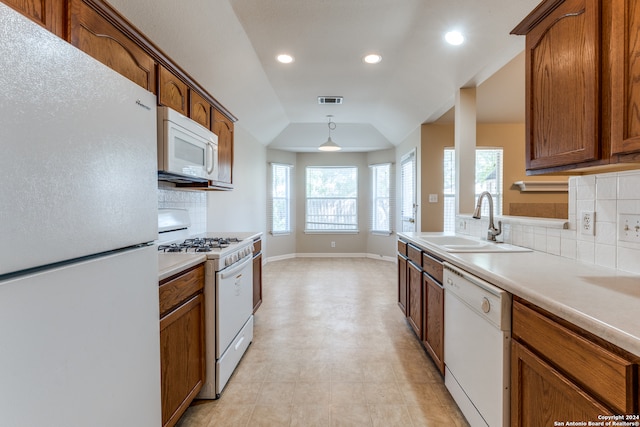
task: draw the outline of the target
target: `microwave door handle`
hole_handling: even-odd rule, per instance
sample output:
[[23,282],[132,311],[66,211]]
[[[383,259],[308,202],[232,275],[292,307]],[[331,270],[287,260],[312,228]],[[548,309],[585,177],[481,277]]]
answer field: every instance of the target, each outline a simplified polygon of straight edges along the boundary
[[206,165],[206,170],[208,174],[212,174],[214,170],[215,166],[215,160],[214,156],[215,148],[212,142],[211,141],[207,141],[207,149],[210,150],[210,154],[207,156]]

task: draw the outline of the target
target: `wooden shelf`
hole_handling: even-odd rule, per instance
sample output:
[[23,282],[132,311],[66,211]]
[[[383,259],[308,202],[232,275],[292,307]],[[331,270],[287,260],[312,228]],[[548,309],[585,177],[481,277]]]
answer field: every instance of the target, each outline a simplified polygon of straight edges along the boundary
[[517,181],[513,184],[519,187],[521,192],[568,192],[568,181]]

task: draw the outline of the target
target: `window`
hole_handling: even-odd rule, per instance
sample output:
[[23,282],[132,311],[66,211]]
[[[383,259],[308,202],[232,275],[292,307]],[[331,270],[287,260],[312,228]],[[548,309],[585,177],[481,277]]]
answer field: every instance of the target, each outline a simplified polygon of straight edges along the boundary
[[291,178],[291,172],[292,166],[288,165],[272,163],[272,208],[271,212],[272,216],[271,220],[272,228],[271,230],[272,234],[287,234],[291,232],[290,208]]
[[402,231],[407,232],[416,231],[417,199],[416,188],[416,153],[415,149],[401,158],[401,196],[402,194],[401,205]]
[[371,232],[378,233],[390,234],[391,230],[391,163],[383,164],[371,165],[370,168],[372,179],[372,196],[371,219]]
[[358,172],[356,167],[306,167],[306,215],[305,232],[358,232],[358,214],[357,210],[358,198]]
[[[499,148],[476,148],[475,181],[475,202],[483,191],[487,191],[492,195],[494,203],[494,215],[502,215],[503,181],[503,149]],[[444,153],[444,232],[455,232],[455,230],[455,156],[455,150],[448,148]],[[488,203],[483,203],[482,210],[482,216],[488,215]]]

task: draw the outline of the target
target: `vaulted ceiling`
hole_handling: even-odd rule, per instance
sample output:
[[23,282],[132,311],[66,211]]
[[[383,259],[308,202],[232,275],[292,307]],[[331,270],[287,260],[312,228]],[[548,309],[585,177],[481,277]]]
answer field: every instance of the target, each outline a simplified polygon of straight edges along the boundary
[[[111,4],[178,63],[239,119],[237,123],[268,147],[299,151],[314,151],[328,136],[327,115],[332,115],[336,126],[331,138],[349,151],[366,151],[394,147],[423,123],[437,120],[452,107],[457,88],[478,86],[478,117],[480,121],[514,121],[514,107],[523,112],[524,63],[518,58],[499,76],[486,80],[524,49],[524,38],[509,35],[510,30],[538,5],[539,0],[193,0],[185,2],[173,0],[108,0]],[[462,32],[467,40],[460,46],[449,46],[443,39],[444,33],[454,28]],[[318,105],[317,96],[344,96],[343,105]],[[371,65],[362,62],[363,56],[372,52],[382,55],[382,63]],[[289,65],[275,61],[279,53],[288,53],[296,59]],[[486,84],[502,92],[501,96],[483,95]]]

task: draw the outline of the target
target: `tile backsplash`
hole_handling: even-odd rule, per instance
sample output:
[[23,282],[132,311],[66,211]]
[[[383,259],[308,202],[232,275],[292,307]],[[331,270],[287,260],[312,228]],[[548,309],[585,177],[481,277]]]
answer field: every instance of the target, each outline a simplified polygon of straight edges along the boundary
[[[618,241],[619,214],[640,214],[640,171],[632,171],[573,177],[569,179],[569,198],[568,221],[521,217],[496,217],[503,222],[503,240],[508,243],[531,248],[535,250],[584,262],[634,273],[640,274],[640,244]],[[485,238],[489,219],[474,220],[468,215],[458,215],[456,222],[456,232]],[[585,235],[580,230],[582,212],[595,212],[595,235]]]
[[158,190],[158,208],[174,208],[187,209],[189,213],[191,224],[190,230],[191,234],[198,234],[207,232],[206,222],[207,220],[207,194],[202,191],[190,191],[178,190],[173,187],[159,185]]

